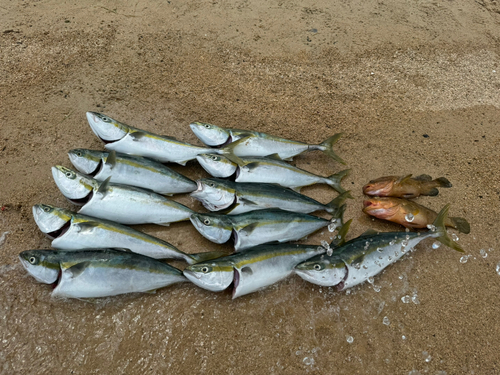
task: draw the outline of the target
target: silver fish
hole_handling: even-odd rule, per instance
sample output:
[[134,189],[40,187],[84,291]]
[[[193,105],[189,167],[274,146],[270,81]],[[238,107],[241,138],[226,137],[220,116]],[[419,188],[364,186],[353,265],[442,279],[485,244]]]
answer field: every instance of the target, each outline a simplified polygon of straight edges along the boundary
[[191,265],[184,269],[184,275],[197,286],[214,292],[225,290],[233,282],[233,299],[258,290],[275,283],[289,276],[297,264],[316,255],[324,253],[326,249],[320,246],[308,245],[280,244],[276,245],[265,245],[252,248],[236,254],[197,264]]
[[337,211],[344,202],[346,198],[352,198],[349,192],[344,193],[340,195],[327,204],[323,204],[311,198],[289,189],[272,184],[246,183],[239,183],[226,180],[212,178],[197,180],[198,188],[189,195],[201,201],[204,207],[211,211],[217,211],[224,210],[223,213],[233,215],[251,211],[272,208],[277,208],[288,211],[304,213],[309,213],[320,210],[333,214]]
[[[131,228],[109,221],[75,213],[65,209],[43,204],[36,204],[32,210],[35,221],[42,232],[46,234],[52,241],[52,248],[68,250],[114,248],[123,248],[156,259],[181,259],[191,264],[216,257],[215,252],[195,254],[186,254],[167,242]],[[217,256],[223,256],[220,252]]]
[[211,146],[225,146],[244,138],[246,138],[245,142],[241,142],[233,148],[234,155],[241,157],[262,157],[277,153],[282,160],[290,160],[294,157],[306,151],[319,150],[323,152],[340,163],[345,164],[343,160],[335,154],[332,147],[343,134],[337,133],[320,144],[316,145],[310,145],[302,142],[294,141],[264,133],[253,131],[236,129],[224,128],[211,124],[199,122],[189,124],[193,132],[204,144]]
[[207,154],[201,154],[196,157],[201,166],[214,177],[229,177],[236,173],[235,182],[260,183],[265,183],[278,184],[282,186],[287,187],[299,192],[302,187],[320,183],[327,184],[340,193],[346,192],[340,185],[341,181],[351,170],[344,170],[328,177],[324,177],[313,174],[297,167],[291,165],[275,157],[257,158],[241,158],[242,164],[234,163],[223,155]]
[[193,192],[196,188],[196,183],[192,180],[158,162],[143,157],[117,153],[115,151],[107,152],[97,151],[85,149],[73,149],[68,154],[71,162],[79,171],[92,177],[99,181],[103,181],[110,177],[110,182],[129,185],[143,188],[151,190],[163,195],[168,195]]
[[296,266],[295,271],[303,279],[312,283],[324,286],[334,286],[340,291],[357,285],[376,275],[389,265],[395,262],[426,238],[434,238],[445,245],[463,253],[459,245],[450,239],[446,231],[444,224],[450,205],[446,205],[435,220],[431,231],[424,233],[409,232],[367,233],[347,242],[341,246],[334,249],[331,255],[324,255],[313,258]]
[[227,242],[233,235],[235,251],[238,251],[269,242],[284,242],[298,240],[324,227],[331,225],[336,227],[340,226],[343,209],[339,209],[338,215],[330,220],[325,219],[315,216],[276,209],[265,209],[231,216],[215,214],[204,214],[196,213],[192,215],[190,219],[196,229],[206,238],[213,242],[221,244]]
[[201,147],[177,140],[172,137],[159,135],[127,125],[102,114],[94,112],[87,112],[87,119],[93,131],[105,144],[105,148],[109,150],[151,158],[165,163],[170,162],[176,163],[184,165],[189,161],[195,159],[197,155],[204,153],[213,152],[224,154],[236,161],[240,159],[232,153],[232,144],[225,149],[215,150],[211,148]]
[[113,296],[126,293],[149,292],[176,283],[187,281],[181,271],[165,263],[139,254],[111,249],[87,250],[74,251],[52,250],[28,250],[20,253],[19,258],[26,270],[39,282],[56,285],[52,293],[52,297],[75,298],[93,298]]
[[78,213],[105,219],[128,225],[151,223],[162,225],[167,225],[172,222],[187,220],[194,211],[183,205],[156,193],[135,187],[109,183],[109,178],[103,183],[82,174],[61,166],[52,167],[52,174],[57,185],[65,197],[73,203],[83,205]]

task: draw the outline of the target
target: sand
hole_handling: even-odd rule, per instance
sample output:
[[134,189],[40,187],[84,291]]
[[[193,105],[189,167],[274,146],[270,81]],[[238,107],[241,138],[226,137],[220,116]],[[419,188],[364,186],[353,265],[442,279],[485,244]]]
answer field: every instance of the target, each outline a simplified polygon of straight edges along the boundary
[[[499,75],[500,7],[496,1],[309,1],[169,1],[115,2],[5,1],[0,1],[0,206],[0,236],[7,232],[0,247],[0,373],[38,373],[279,374],[499,374],[500,329],[498,324],[500,277],[496,270],[500,255],[497,221],[499,213],[500,80]],[[51,299],[51,286],[37,283],[21,266],[17,254],[26,249],[51,247],[32,219],[31,206],[41,202],[72,209],[52,181],[51,165],[70,165],[66,152],[73,148],[104,149],[87,124],[85,111],[98,111],[134,126],[201,145],[187,125],[197,120],[229,127],[247,128],[315,144],[338,132],[345,133],[335,149],[353,171],[342,184],[353,191],[345,217],[353,219],[349,239],[371,228],[383,231],[402,230],[398,225],[373,220],[362,213],[362,186],[371,179],[386,175],[427,174],[447,177],[454,186],[435,197],[422,197],[416,201],[437,210],[451,202],[451,215],[465,217],[471,224],[471,234],[458,236],[466,256],[443,246],[434,250],[430,239],[375,278],[373,285],[366,283],[347,292],[311,285],[296,276],[254,294],[231,300],[231,292],[211,293],[185,283],[160,290],[154,295],[128,295],[92,302]],[[142,226],[138,228],[168,241],[187,252],[231,250],[230,244],[220,247],[202,238],[189,222],[166,227]],[[295,165],[326,176],[344,168],[318,151],[295,158]],[[326,203],[337,195],[330,187],[314,186],[302,192]],[[195,162],[173,168],[195,179],[208,176]],[[174,198],[198,211],[204,211],[200,203],[186,195]],[[332,235],[325,229],[302,242],[318,244]]]

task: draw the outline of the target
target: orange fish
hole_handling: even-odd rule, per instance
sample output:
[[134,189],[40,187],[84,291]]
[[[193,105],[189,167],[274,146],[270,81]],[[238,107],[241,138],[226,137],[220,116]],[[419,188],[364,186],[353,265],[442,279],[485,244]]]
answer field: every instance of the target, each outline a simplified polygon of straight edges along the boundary
[[452,187],[451,183],[446,178],[442,177],[433,180],[429,175],[422,175],[412,178],[411,179],[412,174],[403,177],[395,176],[388,176],[379,178],[371,181],[362,188],[365,195],[374,196],[386,196],[406,198],[413,198],[422,195],[436,196],[439,192],[437,187]]
[[[372,216],[400,224],[408,228],[425,228],[434,221],[438,214],[434,211],[430,209],[411,201],[404,199],[388,197],[382,198],[371,198],[364,201],[364,205],[363,212]],[[454,228],[461,232],[466,234],[470,232],[470,225],[464,218],[456,217],[449,217],[445,222],[445,226]]]

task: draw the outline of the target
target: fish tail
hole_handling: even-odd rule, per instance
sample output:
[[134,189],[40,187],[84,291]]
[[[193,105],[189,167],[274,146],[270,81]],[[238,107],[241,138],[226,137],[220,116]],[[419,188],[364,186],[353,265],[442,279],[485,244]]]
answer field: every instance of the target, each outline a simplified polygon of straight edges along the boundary
[[218,251],[210,251],[212,252],[207,252],[192,254],[185,254],[189,257],[186,260],[187,263],[191,265],[192,264],[198,263],[206,261],[211,260],[227,255],[228,254]]
[[343,133],[337,133],[324,141],[320,144],[315,147],[320,150],[324,152],[324,153],[332,158],[338,162],[345,165],[346,164],[333,150],[333,146],[343,135]]
[[434,180],[434,181],[439,187],[450,188],[452,187],[452,185],[448,179],[444,177],[441,177]]
[[213,152],[215,152],[223,155],[232,162],[240,166],[246,165],[245,164],[245,162],[240,158],[236,155],[235,156],[234,151],[235,147],[245,142],[250,138],[253,136],[249,135],[229,144],[226,146]]
[[325,205],[326,207],[326,211],[332,214],[333,214],[345,203],[346,199],[354,199],[350,192],[351,191],[345,191],[345,192],[341,194],[332,200],[332,201]]
[[346,236],[352,222],[352,218],[350,220],[343,224],[338,231],[336,236],[335,236],[333,241],[331,242],[330,247],[334,248],[342,246],[346,241]]
[[349,174],[351,170],[347,169],[342,171],[325,178],[325,182],[338,192],[342,194],[346,192],[346,190],[342,188],[340,184],[341,180]]
[[448,236],[446,229],[445,224],[450,206],[450,204],[446,204],[443,208],[439,213],[435,220],[434,219],[433,225],[436,231],[436,239],[443,244],[460,252],[464,252],[464,250],[454,241]]
[[465,218],[459,217],[449,217],[449,220],[453,223],[453,227],[459,231],[460,232],[465,234],[469,234],[470,232],[470,225]]

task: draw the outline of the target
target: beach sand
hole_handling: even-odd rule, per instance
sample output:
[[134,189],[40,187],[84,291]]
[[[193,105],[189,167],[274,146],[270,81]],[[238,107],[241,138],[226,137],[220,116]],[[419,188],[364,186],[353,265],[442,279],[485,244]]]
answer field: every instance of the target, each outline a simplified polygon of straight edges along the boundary
[[[302,1],[165,1],[117,2],[4,1],[0,1],[0,236],[8,231],[0,248],[0,373],[135,374],[303,374],[500,374],[499,275],[500,250],[497,223],[500,199],[499,157],[500,139],[500,5],[495,1]],[[387,175],[425,174],[448,178],[454,187],[440,190],[438,197],[419,197],[416,201],[437,211],[451,202],[450,215],[464,217],[471,223],[471,234],[457,234],[465,255],[444,247],[432,249],[432,240],[423,241],[416,249],[369,282],[346,292],[315,286],[295,276],[261,291],[231,301],[231,290],[215,294],[186,283],[165,288],[152,295],[126,295],[92,302],[51,299],[51,286],[37,283],[22,267],[17,257],[22,250],[51,247],[32,219],[31,207],[39,202],[75,209],[59,192],[49,171],[53,165],[71,166],[66,153],[73,148],[104,149],[86,122],[85,111],[97,111],[139,128],[201,145],[187,124],[198,120],[223,126],[251,129],[315,144],[340,131],[345,134],[334,148],[352,170],[342,185],[356,197],[350,201],[344,218],[353,220],[348,238],[354,238],[370,228],[382,231],[405,230],[397,225],[374,220],[362,213],[362,186],[371,179]],[[221,249],[231,252],[231,245],[218,246],[204,239],[187,221],[166,227],[150,226],[137,227],[191,253]],[[345,168],[318,151],[295,157],[295,165],[326,176]],[[326,185],[305,188],[302,192],[325,203],[337,195]],[[208,176],[195,161],[184,167],[172,167],[194,179]],[[325,229],[301,242],[316,244],[333,236]],[[198,211],[205,211],[200,203],[186,195],[174,198]]]

